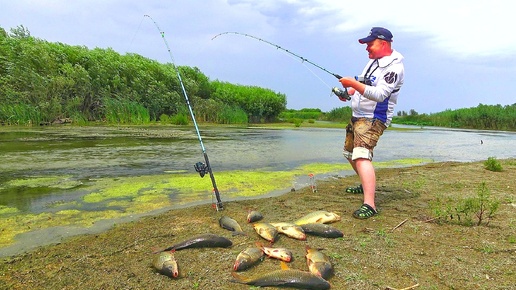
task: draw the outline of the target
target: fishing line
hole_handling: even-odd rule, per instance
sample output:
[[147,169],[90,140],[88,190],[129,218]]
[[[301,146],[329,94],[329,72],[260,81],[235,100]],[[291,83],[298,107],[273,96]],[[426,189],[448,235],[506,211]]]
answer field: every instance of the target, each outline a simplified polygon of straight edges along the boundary
[[197,135],[203,154],[205,160],[205,164],[201,162],[196,163],[194,166],[195,170],[200,174],[201,178],[208,172],[213,186],[213,192],[216,198],[216,202],[215,206],[217,211],[223,210],[223,206],[213,173],[210,165],[208,156],[205,149],[195,117],[194,113],[192,108],[185,88],[178,68],[175,64],[174,59],[164,33],[160,28],[156,22],[152,17],[148,15],[144,15],[144,17],[147,17],[152,20],[162,37],[167,49],[172,62],[172,66],[173,66],[177,74],[182,90],[184,96],[192,119],[196,130]]
[[327,83],[318,75],[304,63],[302,63],[304,67],[308,70],[317,78],[327,87],[331,89],[332,87]]
[[[311,73],[317,78],[327,87],[331,89],[331,86],[327,83],[317,74],[303,61],[301,64]],[[289,57],[294,60],[296,60],[296,57],[289,53],[290,54],[285,54]]]
[[[291,55],[301,60],[303,64],[308,63],[323,71],[332,75],[338,79],[342,79],[342,76],[338,75],[315,63],[295,53],[276,44],[266,40],[249,34],[237,32],[225,32],[215,35],[212,40],[220,36],[228,34],[233,34],[248,37],[270,45]],[[341,89],[333,86],[332,91],[333,93],[341,98],[345,98],[349,101],[351,99],[348,94],[346,89]],[[318,76],[309,69],[310,71],[326,85],[330,87]],[[306,65],[304,66],[309,68]]]
[[137,34],[138,33],[145,18],[145,15],[140,22],[140,23],[134,35],[133,36],[127,49],[126,52],[129,52],[132,45]]

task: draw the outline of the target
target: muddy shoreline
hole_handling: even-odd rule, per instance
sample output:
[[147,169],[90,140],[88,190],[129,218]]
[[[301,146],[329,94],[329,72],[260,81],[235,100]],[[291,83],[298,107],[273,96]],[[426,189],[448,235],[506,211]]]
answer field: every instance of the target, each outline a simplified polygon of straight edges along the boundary
[[[176,209],[118,224],[104,232],[67,238],[57,244],[40,247],[21,254],[3,258],[0,271],[0,289],[166,289],[251,289],[250,286],[232,283],[232,267],[238,252],[258,241],[264,242],[245,220],[248,209],[260,210],[267,222],[292,221],[312,211],[325,210],[338,213],[343,219],[332,224],[344,233],[344,237],[335,239],[309,236],[305,242],[282,236],[273,246],[290,248],[295,256],[289,267],[306,271],[305,246],[322,249],[331,259],[335,274],[328,279],[334,289],[385,289],[389,287],[398,289],[418,285],[418,289],[513,289],[516,278],[516,217],[514,213],[516,209],[516,159],[501,160],[504,171],[494,172],[485,169],[482,162],[463,163],[455,162],[442,162],[402,168],[383,168],[377,170],[377,201],[380,215],[367,220],[355,220],[350,214],[361,204],[362,196],[344,193],[346,187],[358,184],[358,177],[352,176],[318,181],[316,193],[309,187],[272,197],[225,202],[225,209],[219,213],[206,204]],[[433,219],[436,197],[454,200],[477,196],[479,185],[484,182],[492,198],[500,201],[499,209],[487,225],[475,226],[460,225],[453,220]],[[184,250],[176,252],[181,277],[172,279],[155,272],[151,266],[153,248],[167,246],[200,233],[213,233],[232,239],[233,246],[227,249],[213,248]],[[248,236],[232,236],[230,232],[221,228],[217,222],[221,215],[231,216],[241,224]],[[279,269],[279,260],[267,258],[258,265],[240,274],[245,277],[262,274]]]

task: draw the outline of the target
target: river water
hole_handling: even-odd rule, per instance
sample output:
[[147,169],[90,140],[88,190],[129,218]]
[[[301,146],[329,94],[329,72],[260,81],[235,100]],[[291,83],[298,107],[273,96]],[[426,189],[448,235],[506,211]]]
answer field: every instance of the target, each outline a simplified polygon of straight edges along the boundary
[[[192,128],[155,127],[104,127],[0,128],[0,205],[9,206],[13,204],[32,204],[20,198],[38,199],[38,194],[19,192],[8,194],[2,190],[1,183],[13,179],[27,178],[33,176],[70,175],[79,180],[92,178],[149,175],[172,171],[194,171],[193,165],[200,161],[205,162],[198,137]],[[344,129],[297,128],[292,130],[278,129],[211,127],[201,128],[200,134],[213,171],[268,169],[278,171],[286,171],[304,164],[317,163],[343,163],[342,148]],[[386,130],[374,152],[374,161],[389,161],[409,158],[464,162],[486,160],[489,156],[501,159],[516,157],[516,132],[506,132],[470,130],[455,130],[440,128],[422,128],[407,126],[398,126],[405,130]]]
[[[194,172],[193,164],[204,160],[199,140],[195,130],[190,127],[181,128],[160,126],[138,127],[78,127],[64,126],[60,127],[17,128],[9,127],[0,127],[0,216],[13,213],[9,211],[3,213],[1,209],[13,209],[22,214],[46,212],[48,204],[53,202],[51,191],[22,186],[4,186],[12,180],[21,180],[36,177],[63,175],[71,176],[75,180],[89,180],[97,178],[141,176],[180,171]],[[201,127],[201,136],[214,173],[235,170],[251,171],[264,169],[278,171],[287,171],[302,165],[314,163],[345,163],[341,153],[345,129],[300,128],[285,129],[219,127]],[[516,158],[516,133],[512,132],[469,130],[456,130],[441,128],[424,128],[405,126],[396,126],[385,131],[374,152],[374,162],[397,160],[409,158],[431,160],[436,162],[445,161],[465,162],[487,160],[488,156],[500,159]],[[65,198],[69,201],[83,197],[82,193],[75,196],[71,194]],[[22,248],[13,248],[5,253],[11,254]],[[55,199],[64,200],[61,193]]]
[[[0,182],[15,175],[27,176],[42,174],[71,174],[79,178],[101,176],[121,176],[160,173],[169,170],[190,170],[197,161],[204,161],[200,144],[195,131],[190,128],[181,129],[161,127],[135,128],[96,127],[69,127],[65,128],[46,128],[26,129],[0,128]],[[288,130],[209,127],[200,131],[204,146],[214,171],[237,170],[249,170],[266,167],[276,170],[287,170],[293,167],[313,162],[336,163],[344,162],[341,155],[344,129],[306,129],[300,128]],[[386,130],[375,150],[375,161],[384,161],[408,158],[430,159],[434,161],[457,161],[464,162],[484,160],[491,156],[501,159],[516,157],[516,151],[513,146],[516,139],[516,132],[507,132],[468,130],[455,130],[440,128],[422,128],[403,126],[413,130]]]

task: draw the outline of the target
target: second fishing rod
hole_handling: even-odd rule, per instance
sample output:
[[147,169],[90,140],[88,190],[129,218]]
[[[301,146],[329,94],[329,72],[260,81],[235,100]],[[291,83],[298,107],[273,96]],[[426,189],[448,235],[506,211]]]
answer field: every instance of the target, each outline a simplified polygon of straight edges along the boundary
[[183,82],[181,76],[180,72],[175,62],[171,52],[170,48],[166,39],[165,34],[151,16],[145,14],[144,17],[148,17],[153,22],[161,36],[164,43],[170,56],[171,62],[175,70],[188,108],[193,122],[205,161],[205,163],[201,162],[197,162],[194,166],[194,169],[200,174],[201,178],[205,176],[205,174],[209,174],[213,187],[213,194],[215,195],[216,201],[214,205],[217,211],[223,210],[223,204],[221,200],[220,194],[216,184],[216,182],[209,160],[198,126],[196,120],[190,101]]
[[[266,40],[249,34],[237,32],[224,32],[216,35],[211,39],[213,40],[220,36],[229,34],[233,34],[251,38],[267,44],[272,46],[289,54],[299,59],[303,62],[308,63],[321,70],[339,79],[343,77],[338,74],[334,73],[319,65],[295,53],[276,44]],[[340,98],[343,98],[349,100],[351,99],[346,89],[341,89],[337,87],[333,87],[332,92]]]

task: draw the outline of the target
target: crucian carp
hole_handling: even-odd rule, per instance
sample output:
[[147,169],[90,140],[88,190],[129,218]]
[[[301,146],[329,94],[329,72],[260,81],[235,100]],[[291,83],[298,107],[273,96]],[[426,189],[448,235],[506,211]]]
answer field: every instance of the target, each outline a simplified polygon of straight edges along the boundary
[[261,248],[255,247],[249,247],[239,253],[235,261],[233,268],[234,271],[240,271],[245,270],[253,266],[259,262],[263,260],[264,254],[264,253]]
[[219,220],[219,225],[223,228],[233,232],[233,235],[247,235],[242,229],[238,222],[232,218],[227,216],[222,216]]
[[337,214],[333,212],[329,212],[324,210],[319,210],[321,211],[315,211],[310,213],[299,219],[294,222],[295,224],[300,225],[311,223],[325,223],[323,224],[339,221],[341,220],[341,217]]
[[169,247],[162,250],[158,250],[153,253],[157,253],[163,251],[180,250],[190,248],[214,248],[216,247],[227,248],[232,246],[232,241],[224,237],[213,234],[207,233],[209,234],[201,234],[173,245]]
[[309,224],[305,224],[301,225],[301,226],[306,234],[323,237],[328,238],[337,238],[342,237],[344,236],[343,232],[336,228],[332,226],[327,224],[317,223],[307,223]]
[[231,273],[234,278],[231,282],[250,285],[260,287],[288,287],[300,289],[327,290],[331,287],[330,283],[321,277],[306,271],[291,269],[289,269],[285,262],[282,262],[282,269],[251,277],[243,277],[234,272]]
[[328,279],[333,273],[333,267],[330,261],[329,257],[319,250],[310,248],[309,246],[306,246],[306,255],[305,255],[309,271],[315,275],[322,277],[324,279]]
[[285,262],[291,262],[293,256],[291,251],[285,248],[281,248],[267,247],[262,245],[261,243],[257,242],[257,246],[261,248],[261,249],[268,257],[278,259]]
[[263,215],[258,211],[254,210],[250,210],[248,213],[247,218],[247,222],[249,223],[253,223],[258,221],[262,219],[263,219]]
[[261,222],[257,223],[254,223],[253,226],[254,230],[263,238],[271,243],[274,243],[277,237],[278,233],[277,229],[269,223]]
[[279,222],[281,223],[271,223],[271,225],[275,227],[278,231],[278,232],[283,234],[289,237],[300,240],[306,240],[306,235],[302,227],[298,225],[291,223],[283,222]]
[[161,274],[165,275],[172,278],[177,278],[179,275],[178,266],[174,256],[174,251],[163,251],[165,252],[161,252],[154,258],[153,263],[154,268]]

